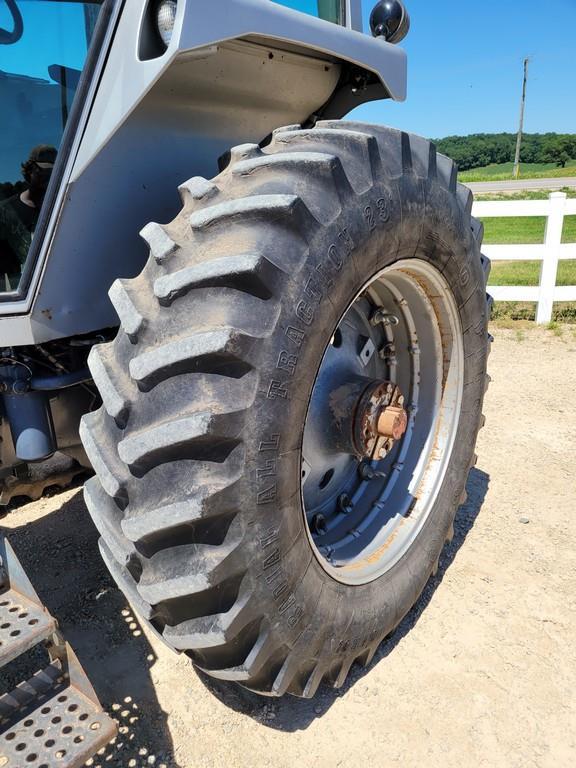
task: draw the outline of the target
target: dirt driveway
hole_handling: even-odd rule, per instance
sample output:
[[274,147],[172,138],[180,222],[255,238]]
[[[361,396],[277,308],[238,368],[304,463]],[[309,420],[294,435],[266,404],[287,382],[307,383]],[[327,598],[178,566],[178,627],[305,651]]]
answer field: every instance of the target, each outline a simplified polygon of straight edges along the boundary
[[102,701],[122,723],[119,739],[94,765],[128,768],[154,765],[159,768],[331,766],[516,767],[566,767],[576,765],[576,334],[566,328],[561,338],[546,330],[498,331],[491,358],[492,384],[486,404],[487,425],[480,435],[478,465],[469,478],[467,504],[459,511],[454,542],[444,553],[438,573],[392,639],[384,644],[368,670],[356,669],[342,691],[322,690],[314,701],[260,699],[238,689],[218,688],[198,675],[186,659],[174,655],[156,640],[144,634],[106,573],[96,549],[96,534],[77,488],[19,509],[1,521],[45,604],[55,614],[89,674]]

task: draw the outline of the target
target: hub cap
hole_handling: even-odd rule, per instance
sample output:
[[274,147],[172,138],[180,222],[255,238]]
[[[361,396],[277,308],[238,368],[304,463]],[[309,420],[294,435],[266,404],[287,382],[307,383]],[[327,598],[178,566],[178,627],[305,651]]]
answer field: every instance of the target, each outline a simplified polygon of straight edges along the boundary
[[323,356],[308,408],[302,448],[302,495],[309,535],[318,561],[336,580],[351,584],[367,583],[391,568],[413,543],[433,508],[451,455],[460,412],[463,380],[462,334],[456,305],[443,275],[425,261],[412,259],[395,263],[368,281],[343,315]]

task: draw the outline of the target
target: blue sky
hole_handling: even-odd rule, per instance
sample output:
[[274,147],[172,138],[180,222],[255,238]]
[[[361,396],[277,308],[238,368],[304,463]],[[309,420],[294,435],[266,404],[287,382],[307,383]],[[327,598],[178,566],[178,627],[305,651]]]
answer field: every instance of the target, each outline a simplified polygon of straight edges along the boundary
[[[387,124],[434,138],[455,134],[513,131],[517,129],[522,77],[522,60],[525,55],[532,57],[529,76],[525,128],[527,132],[576,132],[576,0],[481,0],[405,0],[413,23],[408,37],[401,43],[408,55],[408,99],[403,104],[387,101],[360,106],[351,116],[356,119]],[[368,15],[375,2],[363,0],[366,30],[368,30]]]

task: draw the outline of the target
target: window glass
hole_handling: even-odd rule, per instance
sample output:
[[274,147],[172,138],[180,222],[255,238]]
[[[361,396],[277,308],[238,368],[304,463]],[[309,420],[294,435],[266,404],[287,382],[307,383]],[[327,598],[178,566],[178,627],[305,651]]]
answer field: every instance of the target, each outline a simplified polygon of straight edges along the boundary
[[339,24],[343,24],[342,0],[273,0],[280,4],[293,9]]
[[44,198],[100,9],[99,3],[63,2],[56,0],[0,0],[0,103],[3,109],[0,124],[0,292],[17,290],[41,210]]

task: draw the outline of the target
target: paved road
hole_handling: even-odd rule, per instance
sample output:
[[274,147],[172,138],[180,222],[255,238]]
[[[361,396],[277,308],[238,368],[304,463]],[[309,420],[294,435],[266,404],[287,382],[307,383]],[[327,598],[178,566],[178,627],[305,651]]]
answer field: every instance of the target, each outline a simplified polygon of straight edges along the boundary
[[475,182],[466,184],[474,193],[484,193],[513,191],[534,190],[552,190],[559,189],[563,187],[576,187],[576,177],[568,177],[564,178],[532,179],[501,181]]

